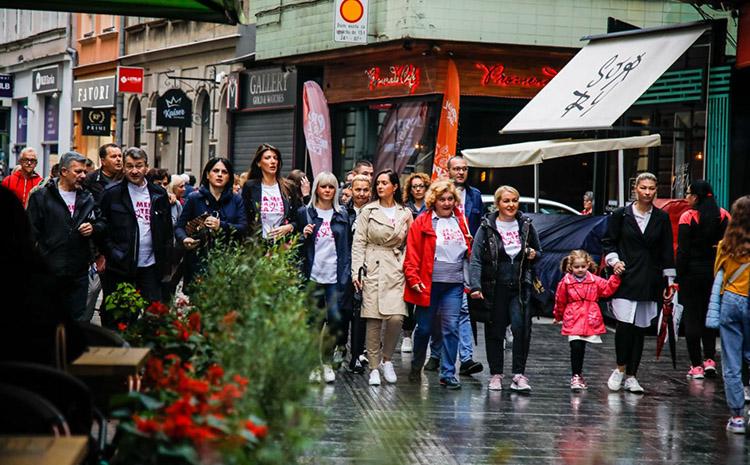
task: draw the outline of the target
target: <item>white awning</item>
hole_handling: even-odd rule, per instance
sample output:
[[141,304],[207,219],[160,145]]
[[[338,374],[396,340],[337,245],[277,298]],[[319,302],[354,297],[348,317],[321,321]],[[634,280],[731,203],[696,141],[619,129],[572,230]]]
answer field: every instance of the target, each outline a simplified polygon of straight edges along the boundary
[[704,23],[691,24],[617,33],[589,38],[590,42],[503,128],[501,133],[588,130],[611,128],[613,123],[710,27]]
[[604,152],[625,149],[632,149],[659,146],[661,142],[660,135],[652,135],[620,138],[598,139],[565,139],[536,141],[473,149],[466,149],[461,151],[469,166],[484,168],[507,168],[539,164],[548,159],[563,157],[587,153]]

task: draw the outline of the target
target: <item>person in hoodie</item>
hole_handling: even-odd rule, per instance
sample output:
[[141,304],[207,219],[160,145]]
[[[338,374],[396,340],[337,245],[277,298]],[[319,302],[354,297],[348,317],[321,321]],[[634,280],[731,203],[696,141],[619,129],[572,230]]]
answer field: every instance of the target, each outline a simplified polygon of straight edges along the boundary
[[2,186],[7,188],[13,192],[25,207],[26,207],[31,190],[41,182],[42,178],[35,170],[38,162],[36,150],[31,147],[26,147],[21,152],[18,161],[20,168],[16,170],[10,175],[4,178],[2,182]]
[[89,266],[93,260],[93,246],[91,241],[94,234],[100,234],[104,228],[92,194],[82,188],[86,175],[86,158],[76,152],[67,152],[61,157],[60,168],[60,176],[32,193],[28,202],[28,213],[36,246],[58,279],[66,281],[65,291],[61,304],[72,318],[79,321],[90,321],[92,314],[87,312],[88,276]]
[[[178,244],[182,244],[187,251],[184,261],[185,265],[183,288],[188,289],[195,277],[202,269],[202,261],[208,247],[212,246],[217,237],[221,237],[226,241],[232,239],[242,239],[247,229],[247,222],[243,200],[241,196],[233,193],[234,177],[234,172],[232,164],[227,158],[215,158],[208,161],[203,170],[199,189],[189,193],[181,214],[175,226],[175,234]],[[204,220],[204,225],[208,233],[198,237],[191,237],[186,230],[187,223],[205,213],[209,214]]]

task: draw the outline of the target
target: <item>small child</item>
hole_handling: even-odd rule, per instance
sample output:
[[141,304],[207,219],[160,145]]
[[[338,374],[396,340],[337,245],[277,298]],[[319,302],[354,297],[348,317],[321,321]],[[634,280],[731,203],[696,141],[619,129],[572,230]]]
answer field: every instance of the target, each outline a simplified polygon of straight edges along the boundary
[[619,275],[614,274],[607,280],[595,275],[597,266],[589,254],[582,250],[574,250],[561,261],[561,270],[565,273],[557,288],[555,300],[554,312],[555,324],[562,322],[561,334],[568,336],[571,352],[572,377],[570,383],[571,390],[577,393],[588,388],[582,376],[582,370],[586,343],[601,343],[600,334],[606,333],[602,315],[598,303],[598,299],[610,297],[615,293],[621,283]]

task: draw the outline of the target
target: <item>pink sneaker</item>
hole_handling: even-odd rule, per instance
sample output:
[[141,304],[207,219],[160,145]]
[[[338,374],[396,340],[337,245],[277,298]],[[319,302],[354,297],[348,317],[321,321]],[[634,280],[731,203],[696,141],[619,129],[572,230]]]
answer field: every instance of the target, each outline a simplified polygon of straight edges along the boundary
[[701,366],[693,366],[695,367],[691,367],[691,368],[687,374],[687,378],[690,379],[704,379],[704,368]]
[[583,377],[579,375],[574,375],[571,379],[570,383],[570,387],[571,391],[576,392],[580,392],[587,389],[587,386]]
[[703,369],[705,374],[709,376],[717,374],[716,373],[716,364],[714,360],[710,359],[706,359],[703,363]]

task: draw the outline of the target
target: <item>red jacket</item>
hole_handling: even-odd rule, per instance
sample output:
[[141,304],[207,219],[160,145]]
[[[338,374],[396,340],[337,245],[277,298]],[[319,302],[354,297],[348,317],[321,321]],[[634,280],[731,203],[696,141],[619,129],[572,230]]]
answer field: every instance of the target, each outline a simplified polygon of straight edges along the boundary
[[26,178],[22,172],[22,170],[18,170],[2,180],[2,186],[7,188],[13,192],[22,203],[25,209],[26,207],[28,198],[30,191],[42,181],[42,177],[34,171],[30,179]]
[[[437,237],[432,225],[432,218],[433,210],[429,209],[420,214],[414,221],[409,230],[403,267],[406,281],[404,296],[404,301],[423,307],[429,307],[433,271],[436,249],[436,241]],[[471,242],[472,238],[468,231],[466,220],[457,208],[453,210],[467,244],[467,258],[471,250]],[[420,293],[410,287],[418,283],[422,283],[425,287]]]
[[589,336],[607,333],[598,303],[598,299],[611,297],[617,290],[621,281],[619,275],[613,275],[607,280],[588,272],[580,283],[571,273],[567,273],[559,283],[556,294],[554,310],[554,316],[557,321],[562,320],[562,335]]

